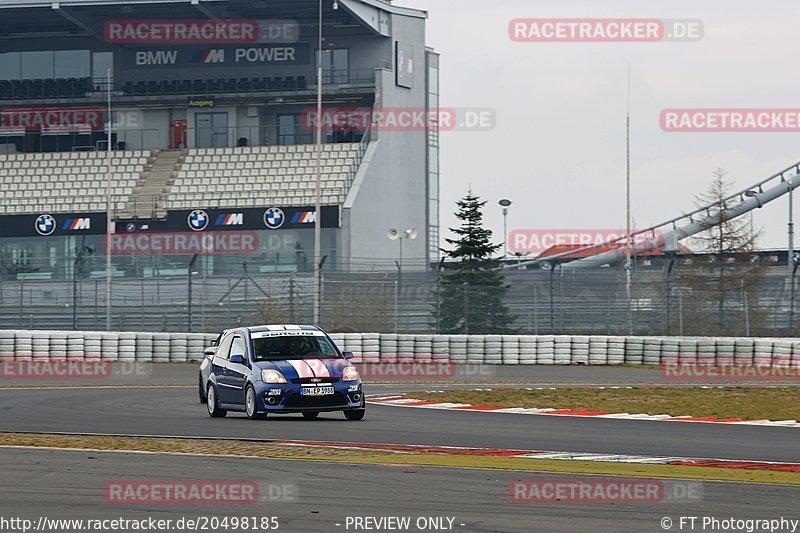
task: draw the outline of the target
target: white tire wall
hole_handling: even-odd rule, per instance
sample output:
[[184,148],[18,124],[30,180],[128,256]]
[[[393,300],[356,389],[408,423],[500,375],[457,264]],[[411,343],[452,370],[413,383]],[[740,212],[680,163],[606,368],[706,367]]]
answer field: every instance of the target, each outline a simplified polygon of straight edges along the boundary
[[569,365],[572,361],[572,338],[568,336],[554,336],[554,364],[559,365]]
[[734,364],[737,366],[752,366],[754,359],[754,340],[751,338],[736,338],[734,341],[735,348],[734,357]]
[[448,347],[450,361],[457,364],[463,364],[467,362],[468,340],[467,335],[451,335],[449,338],[449,349]]
[[102,356],[103,360],[114,361],[119,361],[119,335],[114,332],[102,333],[101,344]]
[[555,364],[555,336],[549,335],[538,336],[536,342],[536,364],[551,365]]
[[612,365],[622,364],[625,362],[626,342],[625,337],[609,337],[607,341],[608,351],[608,355],[607,364]]
[[398,346],[398,334],[384,334],[380,336],[380,362],[395,363],[397,362]]
[[516,335],[503,335],[501,340],[502,350],[502,358],[501,360],[502,364],[510,364],[515,365],[520,364],[520,336]]
[[630,364],[643,364],[644,358],[644,349],[645,339],[640,337],[627,337],[625,341],[625,363]]
[[773,340],[766,338],[756,338],[754,344],[754,353],[753,362],[754,366],[763,367],[767,367],[772,365],[772,358]]
[[102,342],[103,334],[99,332],[84,332],[84,355],[87,360],[99,360],[103,357]]
[[414,361],[418,363],[431,363],[433,360],[433,335],[414,335]]
[[594,336],[589,338],[588,347],[588,364],[593,365],[604,365],[608,364],[609,352],[608,354],[609,346],[608,336]]
[[401,363],[412,363],[415,359],[414,353],[415,347],[415,337],[412,335],[397,335],[397,361]]
[[13,361],[15,358],[16,349],[15,348],[15,337],[16,335],[14,330],[0,330],[0,361]]
[[[520,364],[528,365],[537,363],[538,355],[538,338],[535,336],[524,335],[519,337],[518,343],[519,345],[519,358]],[[552,364],[552,340],[551,338],[550,363],[548,364]]]
[[376,363],[380,362],[380,334],[376,333],[364,333],[362,336],[363,362],[370,363]]
[[119,333],[118,336],[119,361],[124,362],[134,362],[136,359],[136,348],[137,334],[133,333]]
[[502,336],[498,335],[486,335],[484,338],[484,343],[483,364],[502,364],[502,346],[503,348]]

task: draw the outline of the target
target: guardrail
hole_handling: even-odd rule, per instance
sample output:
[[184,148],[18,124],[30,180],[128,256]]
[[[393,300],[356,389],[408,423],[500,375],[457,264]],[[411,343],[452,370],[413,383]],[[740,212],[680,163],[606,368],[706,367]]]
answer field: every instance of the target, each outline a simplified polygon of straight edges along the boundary
[[[417,335],[362,333],[335,333],[330,335],[341,349],[354,352],[357,362],[448,362],[470,364],[614,365],[619,364],[660,364],[665,358],[683,364],[753,366],[769,366],[800,369],[800,338],[686,337],[516,335]],[[84,332],[24,330],[0,330],[0,360],[73,359],[100,359],[125,362],[182,362],[201,361],[204,349],[218,336],[214,333],[193,333]]]

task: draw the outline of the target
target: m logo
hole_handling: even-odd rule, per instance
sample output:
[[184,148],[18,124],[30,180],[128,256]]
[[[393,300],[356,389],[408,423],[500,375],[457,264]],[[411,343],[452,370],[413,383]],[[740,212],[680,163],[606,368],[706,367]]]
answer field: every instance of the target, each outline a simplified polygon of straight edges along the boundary
[[244,221],[242,213],[230,213],[228,214],[220,214],[217,218],[215,222],[215,226],[228,226],[243,225]]
[[62,227],[62,230],[74,231],[83,230],[87,230],[91,229],[91,218],[71,218],[66,220]]
[[175,50],[168,51],[161,50],[157,51],[136,51],[136,66],[168,65],[172,65],[176,64],[178,52]]
[[316,222],[316,211],[298,211],[293,215],[291,222],[294,224],[312,224]]
[[220,48],[216,49],[212,49],[202,50],[198,50],[194,55],[192,59],[192,63],[211,64],[216,64],[225,63],[225,49]]

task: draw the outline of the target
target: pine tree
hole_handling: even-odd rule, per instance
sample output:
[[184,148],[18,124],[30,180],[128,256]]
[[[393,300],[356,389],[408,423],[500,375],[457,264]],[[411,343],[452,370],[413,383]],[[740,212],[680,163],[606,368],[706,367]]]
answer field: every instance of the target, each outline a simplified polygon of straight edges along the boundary
[[439,306],[434,311],[434,325],[438,317],[438,331],[442,333],[483,334],[503,334],[514,333],[511,325],[513,321],[505,304],[505,298],[508,288],[503,273],[497,269],[500,263],[494,256],[502,245],[491,244],[492,232],[484,227],[482,210],[486,202],[481,200],[470,190],[464,198],[457,202],[458,209],[456,216],[462,223],[460,227],[450,230],[458,237],[445,240],[451,249],[441,249],[447,259],[443,265]]

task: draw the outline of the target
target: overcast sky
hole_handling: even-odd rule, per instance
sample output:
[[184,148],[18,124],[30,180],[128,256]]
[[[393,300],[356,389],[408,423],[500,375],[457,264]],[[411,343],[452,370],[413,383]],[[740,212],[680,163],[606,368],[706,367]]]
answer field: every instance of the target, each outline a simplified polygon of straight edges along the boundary
[[[498,242],[502,241],[502,218],[497,201],[506,196],[514,202],[509,215],[509,229],[625,228],[625,129],[627,64],[632,68],[632,213],[638,228],[664,221],[692,208],[695,195],[707,190],[715,167],[725,168],[737,188],[743,188],[800,160],[800,133],[666,133],[659,128],[659,112],[665,108],[800,108],[800,38],[798,34],[800,3],[792,1],[690,0],[590,0],[395,0],[396,4],[429,11],[428,44],[441,53],[441,106],[446,107],[492,107],[497,113],[497,127],[487,132],[447,132],[442,134],[441,183],[443,236],[455,224],[454,203],[470,187],[487,202],[486,219]],[[705,37],[697,43],[515,43],[508,37],[508,22],[515,18],[618,18],[702,19]],[[787,247],[788,200],[783,197],[755,213],[755,225],[765,228],[760,247]]]

